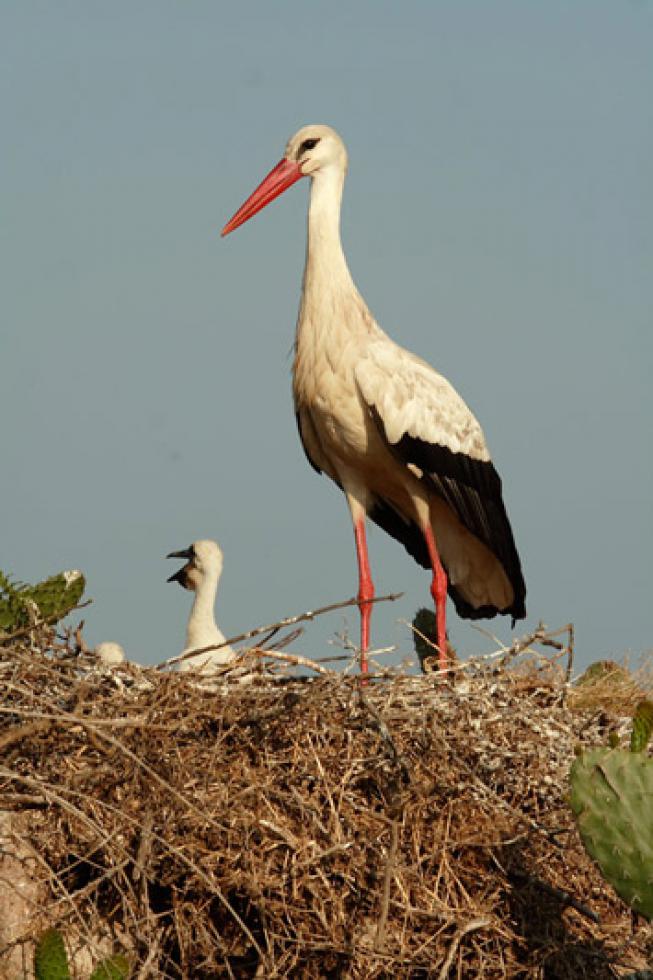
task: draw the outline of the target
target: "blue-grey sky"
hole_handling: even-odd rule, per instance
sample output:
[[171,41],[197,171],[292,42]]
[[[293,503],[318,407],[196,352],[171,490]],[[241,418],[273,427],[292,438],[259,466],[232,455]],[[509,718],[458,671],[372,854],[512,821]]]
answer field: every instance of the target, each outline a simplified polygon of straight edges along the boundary
[[[118,639],[132,658],[148,664],[179,652],[191,596],[164,580],[177,566],[161,557],[199,537],[216,537],[226,553],[217,617],[227,635],[355,593],[356,569],[349,515],[340,491],[309,468],[297,439],[290,393],[290,357],[303,265],[308,182],[302,182],[227,240],[218,238],[223,223],[281,156],[287,137],[305,123],[325,122],[340,130],[351,155],[343,212],[343,241],[353,276],[380,324],[398,342],[420,354],[451,380],[480,419],[500,474],[527,581],[529,621],[576,625],[579,662],[651,649],[653,273],[653,3],[644,0],[409,2],[220,2],[24,0],[0,11],[2,324],[0,350],[2,548],[0,567],[30,581],[66,567],[83,568],[94,603],[86,612],[88,640]],[[401,603],[376,609],[372,640],[410,650],[410,637],[398,621],[429,601],[429,578],[396,543],[374,528],[368,537],[377,592],[406,591]],[[328,655],[330,637],[345,626],[357,636],[356,610],[311,625],[295,649],[313,657]],[[464,652],[493,647],[450,609],[451,639]],[[507,642],[511,624],[503,618],[484,624]]]

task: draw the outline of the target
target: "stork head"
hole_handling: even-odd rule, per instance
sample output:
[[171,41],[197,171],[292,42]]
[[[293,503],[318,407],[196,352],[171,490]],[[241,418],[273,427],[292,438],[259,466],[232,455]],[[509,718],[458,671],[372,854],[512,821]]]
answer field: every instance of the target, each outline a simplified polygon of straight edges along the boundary
[[347,152],[344,143],[336,131],[325,125],[314,124],[303,127],[287,143],[284,156],[243,204],[224,227],[221,234],[225,236],[248,220],[303,176],[317,178],[322,174],[336,174],[342,177],[346,173],[348,162]]
[[177,582],[185,588],[195,591],[208,575],[218,580],[222,571],[223,563],[223,554],[217,543],[210,539],[195,541],[189,548],[170,553],[165,557],[170,558],[184,558],[189,560],[184,566],[168,578],[167,582]]
[[302,176],[315,176],[319,172],[333,168],[342,173],[346,172],[348,161],[346,148],[339,134],[333,129],[325,125],[308,125],[299,130],[287,143],[284,159],[298,163]]

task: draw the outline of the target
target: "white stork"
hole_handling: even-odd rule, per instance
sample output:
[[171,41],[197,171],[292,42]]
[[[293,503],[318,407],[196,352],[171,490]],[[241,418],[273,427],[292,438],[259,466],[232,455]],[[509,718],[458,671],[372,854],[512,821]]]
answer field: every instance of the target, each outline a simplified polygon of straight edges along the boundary
[[446,667],[446,596],[448,591],[460,616],[473,619],[508,613],[515,620],[525,617],[525,583],[496,472],[479,423],[449,382],[421,359],[398,346],[378,326],[352,280],[341,245],[339,226],[342,193],[349,158],[342,140],[330,126],[312,125],[300,129],[288,142],[284,156],[224,227],[223,236],[237,228],[303,176],[311,177],[306,261],[297,327],[293,373],[293,393],[299,433],[308,460],[315,469],[328,475],[345,493],[353,522],[359,573],[358,601],[361,615],[361,669],[366,671],[373,586],[367,552],[365,524],[366,515],[402,544],[417,562],[432,571],[431,593],[435,603],[440,667]]
[[[214,609],[218,586],[223,566],[223,553],[214,540],[198,540],[186,549],[170,553],[166,558],[186,558],[188,562],[166,581],[177,582],[185,588],[196,592],[187,627],[183,654],[210,646],[217,646],[224,643],[225,638],[215,622]],[[198,670],[203,674],[212,674],[215,669],[231,662],[237,657],[231,646],[226,645],[180,662],[180,670]]]

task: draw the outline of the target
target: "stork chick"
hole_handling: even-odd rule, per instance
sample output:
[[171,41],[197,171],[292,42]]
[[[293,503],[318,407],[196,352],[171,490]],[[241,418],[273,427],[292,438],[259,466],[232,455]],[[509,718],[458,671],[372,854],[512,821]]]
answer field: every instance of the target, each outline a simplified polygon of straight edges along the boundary
[[[189,548],[168,554],[166,558],[184,558],[189,560],[182,568],[168,578],[167,582],[177,582],[183,587],[196,593],[188,622],[183,654],[224,643],[225,637],[216,624],[214,609],[218,586],[223,566],[223,553],[214,540],[197,540]],[[219,648],[182,661],[179,665],[181,671],[194,670],[206,675],[214,673],[216,669],[233,661],[237,656],[230,646],[226,645]]]
[[109,667],[118,665],[125,662],[126,658],[124,649],[119,643],[111,641],[102,641],[96,645],[93,652],[102,664]]

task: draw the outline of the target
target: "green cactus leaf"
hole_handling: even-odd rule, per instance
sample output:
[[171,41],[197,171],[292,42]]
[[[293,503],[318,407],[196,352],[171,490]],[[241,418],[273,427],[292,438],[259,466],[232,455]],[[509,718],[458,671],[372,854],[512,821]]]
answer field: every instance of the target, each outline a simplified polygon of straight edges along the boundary
[[7,631],[11,631],[27,622],[27,614],[23,593],[24,587],[21,583],[15,583],[4,573],[0,572],[0,628]]
[[90,980],[125,980],[129,977],[130,971],[128,960],[123,955],[115,955],[99,963],[91,975]]
[[77,605],[83,594],[85,586],[85,579],[81,572],[76,570],[62,572],[47,579],[29,589],[29,597],[36,605],[42,618],[48,621],[57,621],[63,618]]
[[608,680],[617,682],[632,679],[632,676],[628,670],[614,661],[610,660],[601,660],[592,663],[576,681],[576,686],[581,686],[595,684]]
[[34,959],[34,968],[36,980],[70,980],[70,975],[65,947],[61,934],[55,929],[48,929],[40,938],[36,947]]
[[0,572],[0,629],[9,632],[29,626],[38,619],[54,624],[66,616],[79,603],[85,588],[85,580],[82,573],[76,570],[61,572],[33,586],[18,582],[12,582],[8,576]]
[[649,919],[653,919],[653,759],[624,749],[602,747],[586,751],[575,759],[570,772],[571,790],[570,802],[585,848],[599,866],[605,878],[632,908]]
[[653,731],[653,702],[645,700],[637,705],[636,711],[633,721],[633,728],[631,736],[630,748],[631,752],[642,752],[647,746]]

